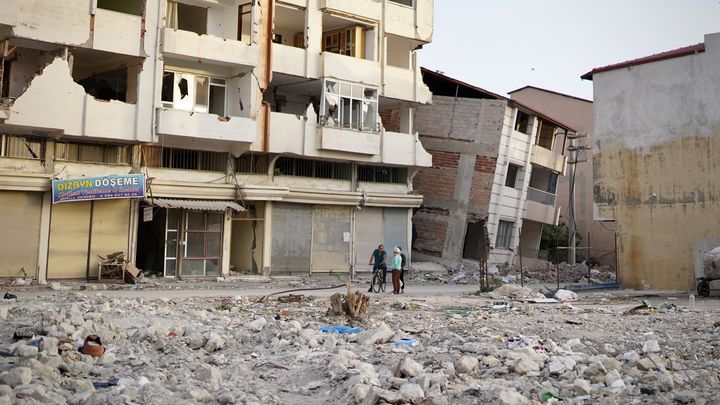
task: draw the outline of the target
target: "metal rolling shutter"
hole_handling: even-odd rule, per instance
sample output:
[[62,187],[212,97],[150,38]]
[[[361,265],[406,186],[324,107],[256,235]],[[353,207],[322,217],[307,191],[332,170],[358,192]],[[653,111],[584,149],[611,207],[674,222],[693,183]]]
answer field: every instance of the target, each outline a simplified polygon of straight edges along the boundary
[[317,206],[314,210],[313,216],[312,243],[312,272],[347,272],[349,268],[350,256],[349,252],[350,244],[343,241],[343,234],[351,231],[350,218],[350,207]]
[[68,203],[57,204],[52,207],[49,245],[48,274],[48,279],[80,279],[86,276],[90,218],[90,202],[66,202]]
[[388,258],[390,257],[395,246],[400,246],[408,259],[409,259],[410,254],[408,250],[408,209],[402,208],[384,208],[384,235],[385,247],[388,252]]
[[271,274],[309,274],[310,270],[311,239],[312,225],[312,205],[277,203],[272,205],[272,235]]
[[37,278],[38,251],[40,232],[40,224],[42,201],[42,193],[4,191],[0,191],[0,277],[23,277],[23,272],[19,269],[23,268],[29,277]]
[[356,211],[355,218],[355,272],[370,272],[373,266],[368,266],[368,262],[374,249],[376,249],[379,244],[384,243],[383,238],[383,208],[378,208],[366,207],[361,210]]

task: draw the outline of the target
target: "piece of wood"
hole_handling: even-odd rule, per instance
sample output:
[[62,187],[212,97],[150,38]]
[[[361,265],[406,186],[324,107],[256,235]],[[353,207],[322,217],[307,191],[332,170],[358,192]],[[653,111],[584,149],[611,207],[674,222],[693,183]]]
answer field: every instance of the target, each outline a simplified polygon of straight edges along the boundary
[[344,307],[344,295],[340,293],[335,293],[337,294],[332,295],[330,300],[331,302],[331,308],[335,315],[341,316],[346,314]]

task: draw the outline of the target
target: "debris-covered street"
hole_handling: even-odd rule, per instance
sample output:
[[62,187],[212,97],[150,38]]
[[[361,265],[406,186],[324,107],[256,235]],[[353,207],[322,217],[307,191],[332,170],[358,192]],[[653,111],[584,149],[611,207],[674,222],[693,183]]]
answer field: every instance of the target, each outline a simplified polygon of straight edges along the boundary
[[[317,403],[427,403],[612,403],[713,403],[720,392],[717,331],[720,325],[716,299],[698,300],[691,309],[687,295],[630,291],[585,292],[574,302],[533,304],[521,297],[528,292],[519,287],[502,287],[493,294],[468,295],[469,286],[425,284],[416,288],[422,291],[442,290],[443,294],[416,292],[398,296],[369,294],[372,303],[360,321],[331,314],[329,292],[303,292],[294,297],[281,294],[262,300],[262,290],[192,290],[194,297],[175,295],[176,290],[138,291],[60,291],[21,294],[17,299],[4,299],[0,305],[0,404],[109,403],[173,403],[194,402],[256,404]],[[85,336],[96,334],[106,349],[98,358],[83,353]],[[512,301],[502,295],[516,295],[521,298]]]

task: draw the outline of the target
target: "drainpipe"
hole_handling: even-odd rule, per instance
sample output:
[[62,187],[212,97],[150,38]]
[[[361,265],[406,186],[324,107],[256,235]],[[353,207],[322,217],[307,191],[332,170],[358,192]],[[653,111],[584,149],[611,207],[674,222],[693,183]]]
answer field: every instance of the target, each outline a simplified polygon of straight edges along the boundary
[[[268,0],[268,9],[266,25],[267,25],[266,31],[267,37],[265,64],[265,84],[263,92],[268,90],[272,77],[272,57],[273,35],[275,0]],[[263,101],[263,105],[265,114],[263,137],[263,151],[267,153],[269,150],[270,124],[271,112],[271,107],[269,103]]]

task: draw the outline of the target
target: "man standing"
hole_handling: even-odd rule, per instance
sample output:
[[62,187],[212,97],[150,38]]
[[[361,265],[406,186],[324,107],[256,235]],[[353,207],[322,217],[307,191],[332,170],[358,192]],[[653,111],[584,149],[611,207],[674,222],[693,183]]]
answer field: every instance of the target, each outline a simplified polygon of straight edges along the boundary
[[401,252],[400,248],[396,247],[395,246],[393,258],[391,264],[392,275],[393,287],[393,294],[400,294],[401,292],[400,276],[401,272],[402,264]]
[[384,245],[380,244],[377,249],[374,250],[370,259],[369,264],[373,266],[373,271],[371,279],[371,285],[368,292],[372,292],[375,280],[374,276],[376,269],[382,269],[383,273],[383,283],[387,282],[386,281],[387,268],[385,263],[386,259],[386,253],[384,249]]

